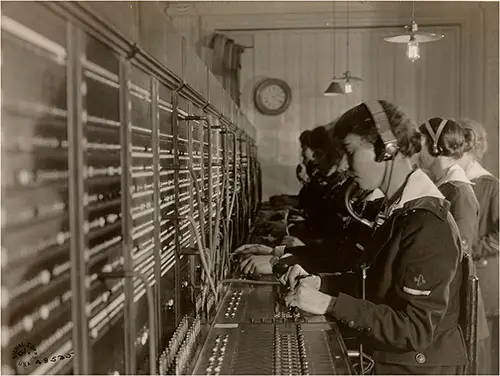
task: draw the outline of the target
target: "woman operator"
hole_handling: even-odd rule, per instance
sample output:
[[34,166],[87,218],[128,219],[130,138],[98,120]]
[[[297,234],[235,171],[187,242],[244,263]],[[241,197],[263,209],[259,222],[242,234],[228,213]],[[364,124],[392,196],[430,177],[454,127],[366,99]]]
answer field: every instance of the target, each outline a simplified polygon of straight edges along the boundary
[[489,339],[491,343],[486,345],[487,351],[486,358],[482,363],[486,366],[482,371],[486,374],[499,374],[499,342],[498,338],[499,330],[499,196],[499,180],[479,164],[487,148],[487,135],[483,126],[478,122],[468,119],[458,120],[465,132],[467,144],[464,155],[458,162],[465,171],[466,176],[473,184],[475,194],[479,202],[480,210],[478,239],[472,246],[472,256],[475,261],[476,269],[483,298],[490,335]]
[[457,223],[465,250],[470,253],[471,244],[475,244],[478,235],[479,205],[470,182],[462,168],[458,163],[464,152],[466,144],[464,131],[458,123],[452,120],[437,117],[429,120],[421,125],[419,129],[423,136],[422,148],[419,154],[419,166],[430,171],[431,177],[440,191],[451,204],[450,211]]
[[[459,163],[464,154],[467,144],[465,132],[457,121],[437,117],[429,120],[421,125],[419,129],[423,136],[422,149],[419,154],[419,165],[430,172],[430,176],[440,191],[450,203],[450,211],[458,227],[461,237],[462,249],[471,255],[473,247],[477,242],[479,221],[479,203],[475,195],[471,182],[467,177],[465,172]],[[479,374],[489,374],[489,363],[488,352],[489,332],[484,309],[485,304],[482,295],[478,297],[478,325],[477,329]]]
[[376,374],[460,374],[467,363],[464,341],[458,324],[459,310],[459,293],[462,276],[459,264],[461,257],[458,231],[449,213],[449,204],[425,173],[413,168],[409,157],[420,151],[420,135],[409,119],[394,106],[384,101],[377,101],[358,105],[345,113],[338,121],[335,127],[336,136],[343,141],[346,153],[341,168],[349,167],[361,189],[372,190],[379,188],[386,196],[385,208],[378,217],[379,224],[368,247],[364,249],[361,273],[365,278],[366,300],[342,293],[335,297],[327,294],[343,288],[330,285],[328,275],[311,276],[297,264],[289,270],[284,277],[292,290],[286,298],[288,304],[314,314],[331,314],[337,319],[360,332],[360,338],[368,352],[373,353]]

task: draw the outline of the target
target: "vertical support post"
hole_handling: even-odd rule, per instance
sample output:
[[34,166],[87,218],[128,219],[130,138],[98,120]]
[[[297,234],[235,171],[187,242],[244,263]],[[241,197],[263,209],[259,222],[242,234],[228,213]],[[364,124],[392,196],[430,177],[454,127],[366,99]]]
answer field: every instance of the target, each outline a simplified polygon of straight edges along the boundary
[[[180,206],[179,197],[179,139],[178,141],[179,133],[178,110],[178,92],[172,92],[172,106],[173,110],[172,115],[172,124],[173,156],[174,154],[173,163],[175,167],[174,172],[174,200],[175,204],[174,209],[174,216],[179,219],[179,209]],[[175,274],[174,279],[175,298],[174,305],[175,321],[176,327],[179,323],[181,314],[181,285],[180,276],[181,272],[180,257],[180,239],[179,220],[175,219],[175,231],[174,235],[175,249],[175,265],[174,269]]]
[[[131,150],[132,143],[131,136],[131,118],[130,113],[131,109],[130,90],[130,63],[122,58],[120,61],[119,71],[120,81],[120,112],[121,134],[121,189],[122,235],[122,246],[124,261],[124,271],[133,271],[133,262],[131,252],[133,243],[132,236],[133,224],[131,214],[132,161]],[[124,281],[125,287],[124,321],[125,357],[126,361],[125,366],[125,374],[135,374],[136,365],[135,342],[135,313],[133,280],[129,278]]]
[[[160,118],[159,111],[159,81],[155,78],[151,78],[151,111],[152,133],[153,169],[153,190],[154,244],[154,270],[156,283],[154,291],[155,311],[155,320],[157,328],[162,328],[161,317],[161,293],[160,289],[161,283],[161,234],[160,188],[160,161],[159,122]],[[155,333],[157,342],[155,347],[158,352],[163,347],[162,336]]]
[[74,374],[87,374],[91,372],[90,365],[89,332],[87,312],[87,290],[86,286],[87,272],[85,257],[88,251],[87,246],[87,236],[84,230],[86,221],[87,208],[84,204],[86,163],[85,158],[85,145],[83,92],[83,71],[82,64],[84,41],[83,32],[67,21],[66,30],[68,40],[67,79],[67,97],[68,119],[67,127],[69,146],[68,160],[69,176],[69,215],[70,239],[71,287],[73,293],[72,304],[73,338],[73,346],[76,356],[73,361]]

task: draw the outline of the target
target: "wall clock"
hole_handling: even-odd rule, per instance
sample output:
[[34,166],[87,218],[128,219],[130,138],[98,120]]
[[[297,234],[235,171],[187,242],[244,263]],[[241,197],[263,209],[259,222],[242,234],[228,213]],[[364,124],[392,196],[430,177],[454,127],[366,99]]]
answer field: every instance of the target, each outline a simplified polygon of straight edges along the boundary
[[291,102],[292,94],[291,90],[287,83],[282,80],[274,78],[267,78],[257,84],[254,90],[254,100],[255,106],[259,112],[265,115],[279,115],[286,111]]

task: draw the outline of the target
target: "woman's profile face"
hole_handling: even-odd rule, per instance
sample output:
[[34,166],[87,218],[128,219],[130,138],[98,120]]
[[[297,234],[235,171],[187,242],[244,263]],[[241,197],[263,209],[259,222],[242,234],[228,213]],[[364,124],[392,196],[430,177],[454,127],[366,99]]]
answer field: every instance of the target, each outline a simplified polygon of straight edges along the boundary
[[385,170],[385,164],[375,161],[375,154],[374,145],[364,140],[361,136],[354,134],[348,134],[344,140],[345,153],[338,169],[344,170],[349,169],[354,177],[354,179],[361,189],[366,190],[373,190],[381,186]]
[[306,163],[312,161],[314,158],[314,154],[312,149],[308,147],[303,147],[302,150],[301,155],[302,153],[303,162]]

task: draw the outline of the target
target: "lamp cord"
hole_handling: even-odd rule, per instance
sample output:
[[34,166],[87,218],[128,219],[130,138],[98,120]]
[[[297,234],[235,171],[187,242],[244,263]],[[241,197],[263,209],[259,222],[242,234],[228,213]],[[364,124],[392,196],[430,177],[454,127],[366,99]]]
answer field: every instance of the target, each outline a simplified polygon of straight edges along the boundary
[[349,76],[349,0],[347,0],[347,14],[346,37],[346,66],[347,76]]

